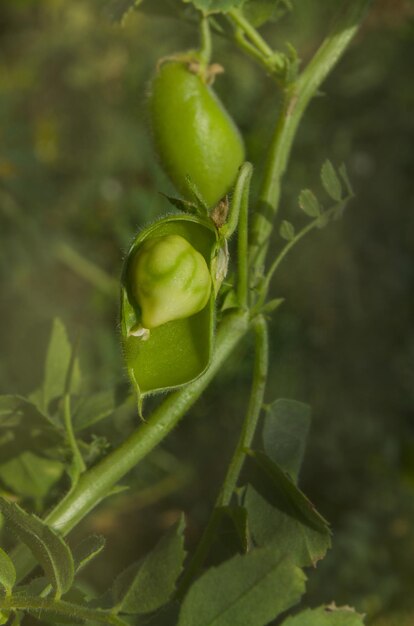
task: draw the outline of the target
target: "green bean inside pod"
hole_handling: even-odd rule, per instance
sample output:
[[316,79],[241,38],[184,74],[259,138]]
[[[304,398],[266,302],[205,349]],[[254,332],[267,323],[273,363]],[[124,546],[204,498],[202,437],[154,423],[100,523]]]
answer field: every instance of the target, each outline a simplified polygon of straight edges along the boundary
[[126,257],[122,278],[121,303],[121,325],[124,354],[129,374],[136,388],[139,397],[177,387],[187,383],[199,376],[209,364],[213,341],[215,295],[224,276],[227,255],[212,221],[191,215],[172,215],[155,222],[137,235]]

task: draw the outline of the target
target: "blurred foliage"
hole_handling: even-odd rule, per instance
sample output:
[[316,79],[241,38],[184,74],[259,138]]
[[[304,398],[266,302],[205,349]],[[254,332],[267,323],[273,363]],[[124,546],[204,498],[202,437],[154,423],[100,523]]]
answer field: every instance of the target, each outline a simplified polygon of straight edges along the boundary
[[[414,609],[414,521],[413,268],[414,86],[411,79],[414,48],[414,4],[400,0],[378,0],[348,53],[324,86],[323,94],[312,103],[298,136],[286,180],[281,218],[301,220],[296,196],[303,187],[318,189],[319,169],[325,159],[346,163],[358,195],[344,219],[308,239],[282,267],[274,283],[274,296],[287,298],[271,326],[272,356],[269,402],[278,397],[293,397],[313,406],[313,423],[301,478],[302,487],[333,525],[333,549],[310,575],[309,605],[332,600],[353,605],[373,617],[375,626],[412,624]],[[81,365],[91,390],[104,390],[124,379],[118,343],[117,282],[125,250],[137,230],[169,207],[156,190],[172,191],[156,162],[146,129],[146,87],[159,57],[194,45],[197,35],[192,24],[130,13],[121,25],[110,22],[105,3],[97,0],[3,0],[0,6],[0,346],[0,393],[25,393],[35,388],[41,379],[43,356],[53,317],[59,315],[74,335],[81,334]],[[130,558],[133,547],[139,555],[154,544],[161,529],[168,526],[182,507],[190,518],[190,544],[199,534],[229,456],[246,401],[243,383],[249,380],[251,345],[241,346],[218,380],[177,431],[172,434],[152,466],[179,468],[180,479],[145,497],[121,495],[92,515],[84,524],[109,535],[106,565],[89,572],[97,587],[102,589]],[[256,164],[256,185],[278,106],[270,78],[224,39],[215,39],[215,59],[227,68],[215,86],[246,136],[250,160]],[[332,3],[326,0],[315,3],[293,3],[295,11],[262,31],[275,46],[290,42],[297,46],[304,63],[322,39],[332,14]],[[139,467],[135,478],[143,487],[154,479],[154,471]],[[134,424],[132,414],[119,424],[120,439]],[[124,544],[120,528],[128,527],[129,545]]]

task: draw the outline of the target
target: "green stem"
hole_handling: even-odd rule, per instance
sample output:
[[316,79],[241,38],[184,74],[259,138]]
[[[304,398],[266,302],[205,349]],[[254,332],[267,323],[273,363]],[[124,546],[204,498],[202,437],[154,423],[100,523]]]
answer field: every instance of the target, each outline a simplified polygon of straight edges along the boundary
[[215,537],[220,518],[220,508],[229,505],[240,475],[245,459],[245,450],[250,447],[255,433],[262,406],[267,379],[268,365],[268,335],[267,326],[264,317],[260,315],[254,321],[253,326],[255,334],[255,359],[252,386],[248,408],[237,445],[211,515],[195,552],[180,583],[177,596],[183,597],[206,558]]
[[254,436],[262,407],[267,379],[268,365],[268,333],[266,321],[262,315],[255,318],[253,327],[255,334],[255,359],[251,394],[246,416],[238,442],[219,495],[217,502],[217,506],[227,506],[230,501],[237,484],[238,479],[245,460],[245,450],[250,447]]
[[0,609],[5,610],[12,610],[19,609],[33,611],[50,611],[56,614],[68,617],[74,619],[87,620],[98,624],[106,624],[116,626],[127,626],[126,622],[117,616],[106,611],[92,609],[61,600],[57,600],[50,598],[30,597],[17,595],[13,595],[0,600]]
[[[247,332],[249,325],[248,315],[243,312],[235,312],[224,317],[217,334],[216,347],[211,364],[206,372],[195,381],[182,389],[169,395],[166,399],[153,413],[149,420],[141,424],[131,436],[95,466],[90,469],[81,476],[78,483],[52,511],[45,520],[65,536],[91,510],[102,500],[110,494],[112,489],[133,467],[153,450],[170,432],[207,387],[237,344]],[[20,578],[27,574],[33,566],[33,560],[25,548],[21,546],[15,550],[13,557]]]
[[209,19],[207,16],[203,16],[201,20],[200,25],[201,45],[199,51],[199,58],[201,62],[206,68],[210,62],[212,53],[212,43],[210,27],[209,23]]
[[348,0],[340,10],[330,33],[326,38],[310,62],[295,82],[291,84],[286,88],[281,109],[271,144],[259,198],[258,209],[253,218],[252,233],[252,244],[250,254],[250,260],[254,267],[256,276],[260,276],[263,271],[269,240],[273,227],[273,222],[279,207],[282,177],[285,173],[293,142],[298,126],[309,103],[324,80],[338,61],[358,29],[363,16],[371,0]]
[[260,34],[244,16],[240,10],[236,9],[231,9],[227,14],[228,16],[247,37],[260,53],[266,57],[272,56],[274,52]]

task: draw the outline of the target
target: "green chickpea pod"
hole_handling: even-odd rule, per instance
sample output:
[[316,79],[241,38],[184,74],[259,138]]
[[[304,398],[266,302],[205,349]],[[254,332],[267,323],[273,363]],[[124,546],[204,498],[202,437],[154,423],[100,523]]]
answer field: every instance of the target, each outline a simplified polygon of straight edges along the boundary
[[[172,234],[152,238],[143,242],[136,252],[131,265],[131,291],[141,310],[141,321],[143,329],[153,329],[171,321],[189,317],[201,311],[209,301],[212,285],[210,273],[205,259],[186,239],[179,235]],[[146,336],[141,330],[141,335]]]

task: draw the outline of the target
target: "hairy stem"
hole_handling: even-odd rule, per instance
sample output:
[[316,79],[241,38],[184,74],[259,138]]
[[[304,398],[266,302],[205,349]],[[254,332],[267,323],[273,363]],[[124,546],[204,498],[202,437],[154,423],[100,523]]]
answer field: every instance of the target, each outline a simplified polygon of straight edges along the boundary
[[341,7],[330,33],[325,39],[310,62],[295,82],[286,87],[280,112],[272,140],[259,198],[258,208],[254,216],[252,228],[252,244],[250,252],[250,261],[254,268],[255,275],[260,276],[263,270],[270,236],[272,232],[274,219],[279,208],[282,179],[286,169],[292,146],[298,126],[309,103],[322,83],[344,52],[357,30],[364,14],[371,0],[348,0]]

